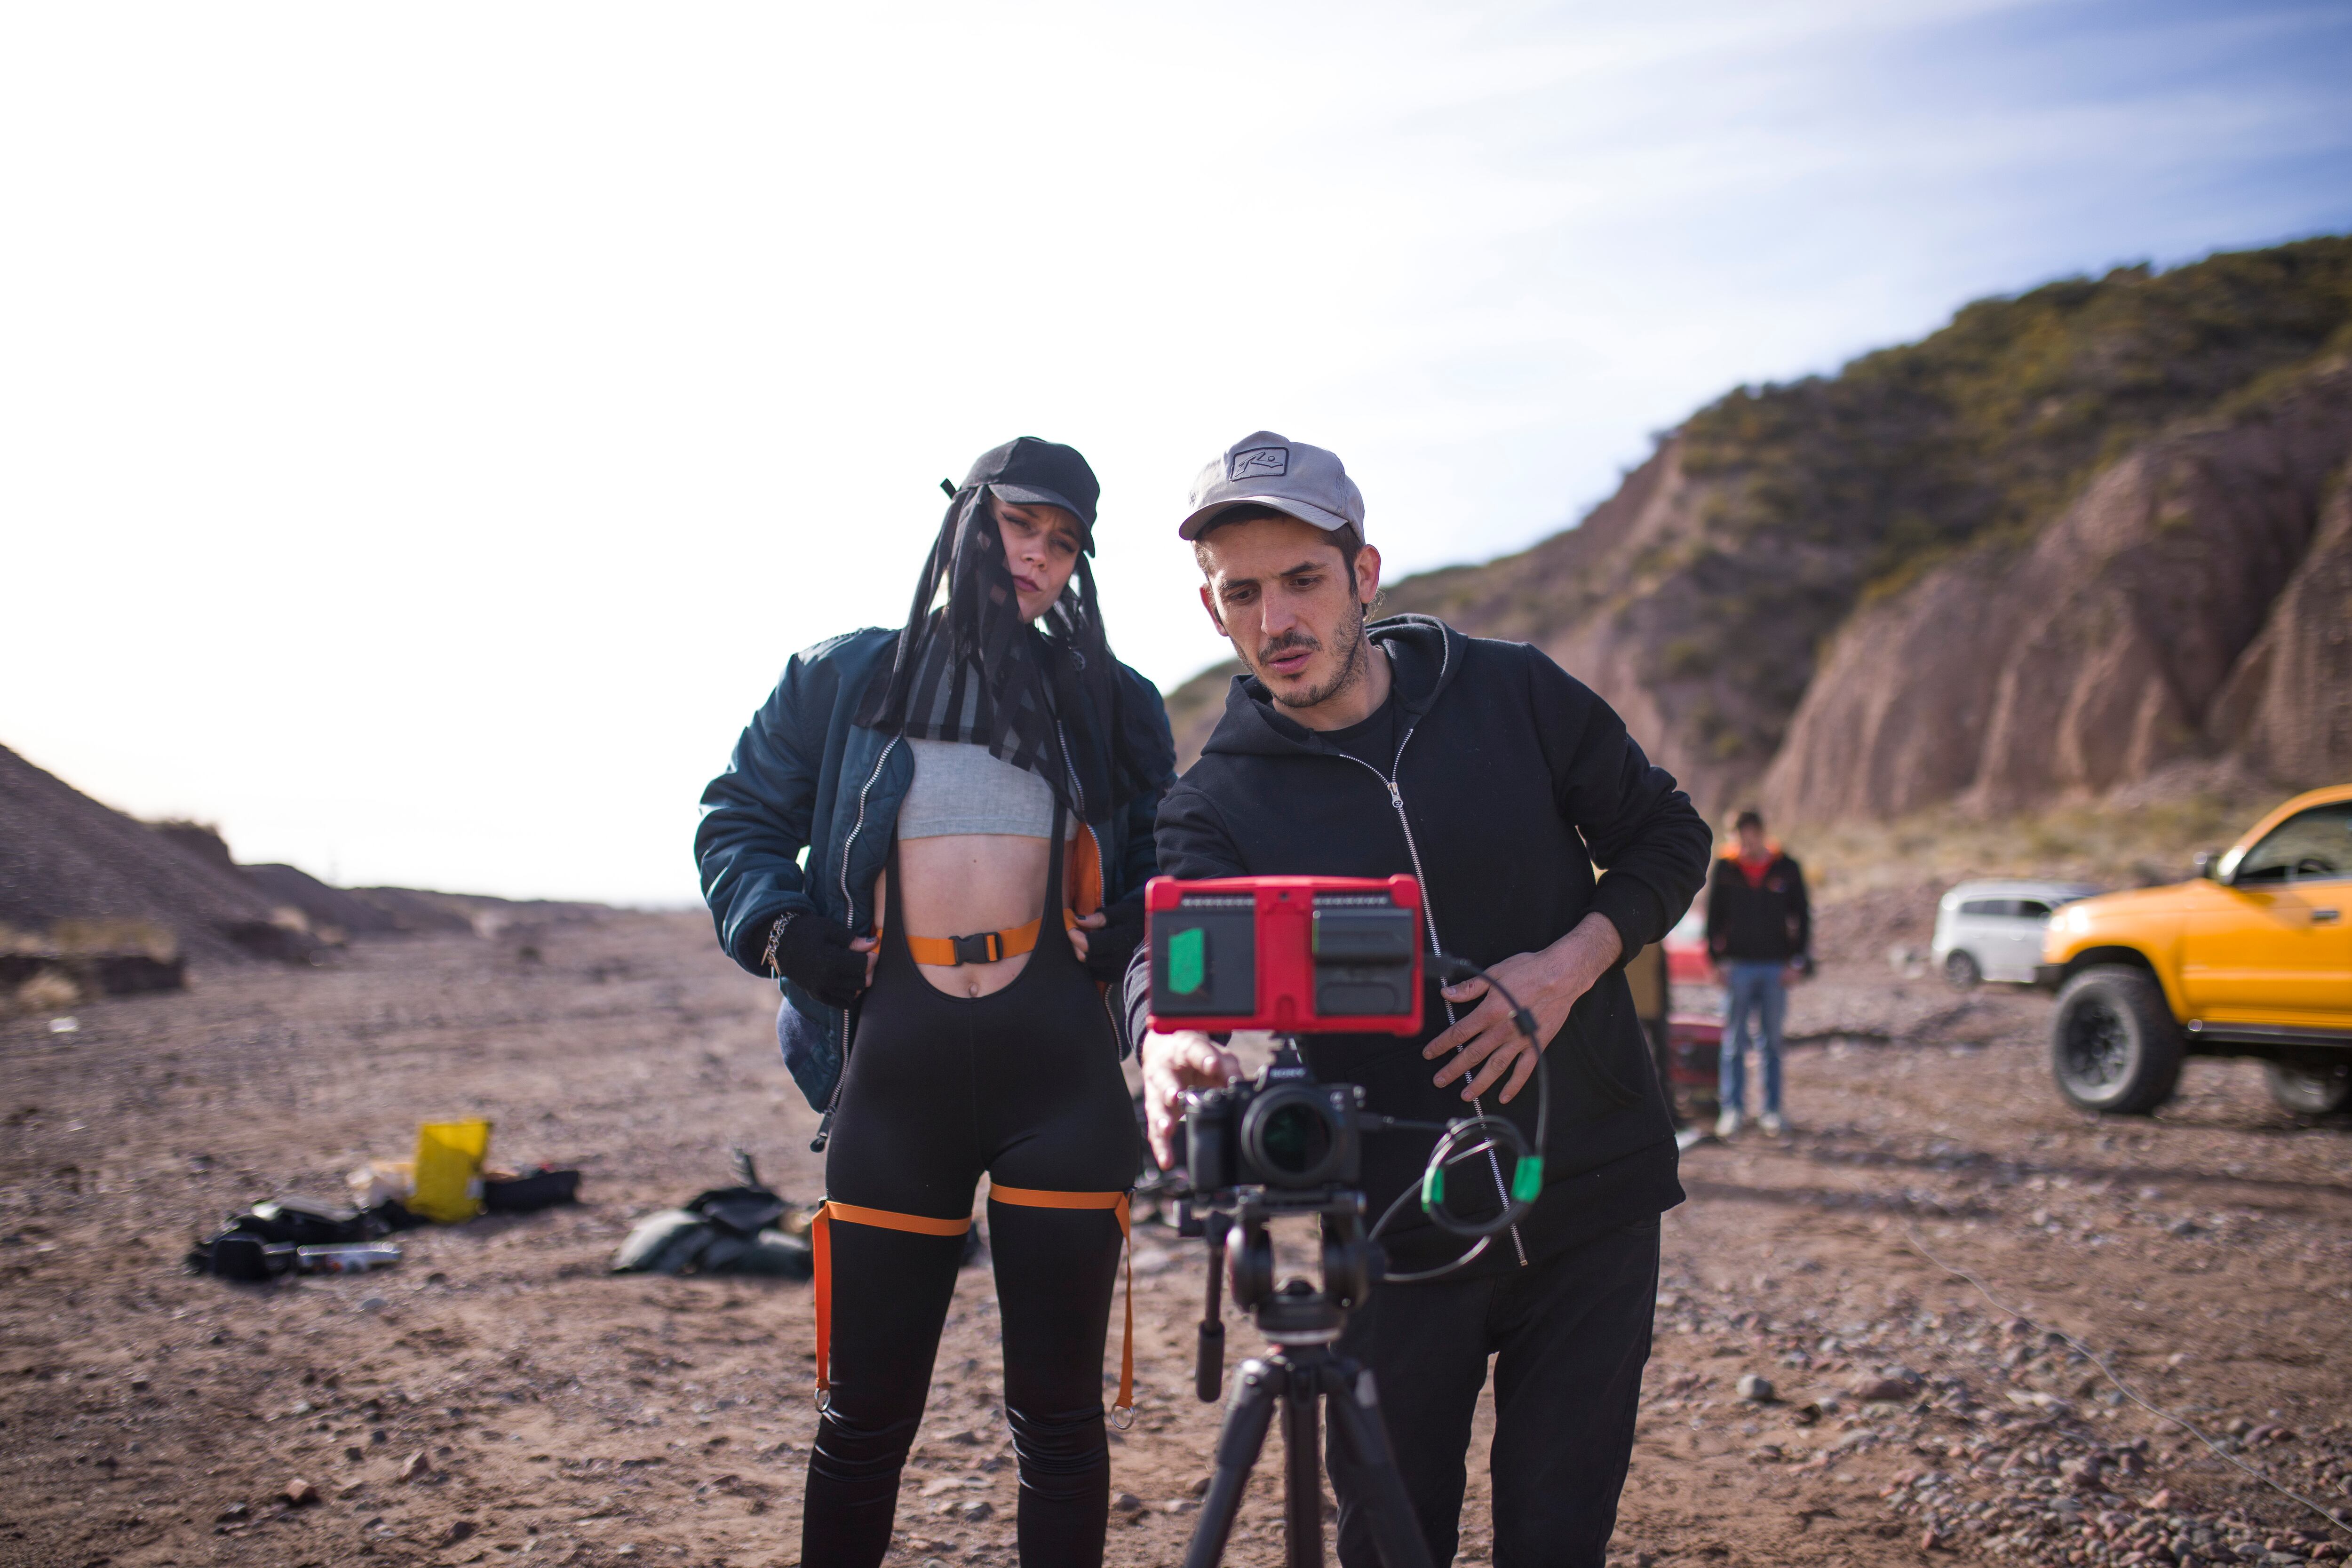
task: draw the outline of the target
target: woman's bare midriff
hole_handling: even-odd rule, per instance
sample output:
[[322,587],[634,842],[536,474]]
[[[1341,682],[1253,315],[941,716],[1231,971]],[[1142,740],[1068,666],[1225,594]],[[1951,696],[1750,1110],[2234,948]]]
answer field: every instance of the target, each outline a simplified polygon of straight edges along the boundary
[[[946,937],[1013,929],[1041,917],[1045,880],[1049,868],[1051,844],[1045,837],[1008,835],[956,835],[901,840],[898,847],[903,928],[914,936]],[[918,970],[933,987],[952,995],[980,997],[1009,986],[1029,961],[1026,952],[990,963],[947,965],[917,964]],[[1038,940],[1068,940],[1058,917],[1042,923]],[[877,880],[877,928],[890,890],[887,872]]]

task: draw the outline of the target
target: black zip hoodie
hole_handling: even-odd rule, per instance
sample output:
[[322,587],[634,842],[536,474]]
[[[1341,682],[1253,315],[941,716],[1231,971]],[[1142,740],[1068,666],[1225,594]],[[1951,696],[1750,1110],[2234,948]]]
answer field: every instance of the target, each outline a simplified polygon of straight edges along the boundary
[[[1597,910],[1618,929],[1627,956],[1662,937],[1701,886],[1711,835],[1671,776],[1652,765],[1608,704],[1529,645],[1466,637],[1430,616],[1406,616],[1374,623],[1370,634],[1390,657],[1400,710],[1398,753],[1384,771],[1339,752],[1279,711],[1255,679],[1237,676],[1204,753],[1162,801],[1155,831],[1160,872],[1181,879],[1288,874],[1421,877],[1435,947],[1485,965],[1549,946]],[[1449,1279],[1510,1269],[1680,1203],[1674,1133],[1623,974],[1612,969],[1576,1005],[1546,1052],[1552,1095],[1542,1197],[1528,1218]],[[1306,1036],[1303,1054],[1319,1079],[1363,1084],[1372,1112],[1433,1122],[1469,1113],[1457,1085],[1438,1089],[1420,1048],[1449,1021],[1433,975],[1421,1037],[1348,1034]],[[1382,1131],[1365,1136],[1365,1188],[1373,1219],[1421,1175],[1433,1134]],[[1409,1199],[1381,1237],[1393,1273],[1419,1272],[1454,1260],[1466,1244],[1433,1226]],[[1538,1099],[1532,1081],[1508,1107],[1487,1095],[1486,1106],[1533,1133]],[[1131,1005],[1149,988],[1142,951],[1128,979]],[[1454,1191],[1468,1198],[1466,1164],[1454,1172]]]

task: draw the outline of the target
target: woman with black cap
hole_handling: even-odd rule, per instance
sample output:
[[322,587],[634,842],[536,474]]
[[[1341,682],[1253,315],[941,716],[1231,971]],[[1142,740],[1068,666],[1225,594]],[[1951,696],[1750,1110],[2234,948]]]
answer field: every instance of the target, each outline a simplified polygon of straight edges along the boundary
[[[984,454],[955,490],[902,629],[857,631],[798,654],[704,796],[697,857],[721,942],[740,965],[780,981],[779,1036],[788,1067],[823,1118],[828,1198],[814,1226],[820,1427],[808,1468],[802,1561],[811,1568],[878,1564],[889,1543],[900,1470],[919,1422],[982,1173],[1003,1332],[1006,1408],[1019,1470],[1018,1539],[1024,1564],[1098,1564],[1108,1517],[1108,1460],[1100,1380],[1107,1327],[1140,1146],[1100,984],[1117,980],[1142,934],[1142,885],[1153,871],[1152,824],[1174,769],[1170,727],[1157,689],[1109,654],[1089,566],[1098,482],[1075,449],[1025,437]],[[1129,1403],[1131,1349],[1124,1350],[1118,1404]]]

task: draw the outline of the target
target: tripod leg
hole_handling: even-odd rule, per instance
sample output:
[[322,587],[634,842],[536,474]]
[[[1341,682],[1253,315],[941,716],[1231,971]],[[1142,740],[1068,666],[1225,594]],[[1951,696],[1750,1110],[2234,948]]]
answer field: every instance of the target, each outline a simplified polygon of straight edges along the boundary
[[1283,1400],[1286,1568],[1323,1568],[1322,1474],[1320,1459],[1318,1378],[1293,1370]]
[[1288,1384],[1287,1375],[1280,1369],[1254,1359],[1244,1363],[1239,1370],[1237,1384],[1221,1430],[1212,1480],[1183,1561],[1185,1568],[1215,1568],[1223,1557],[1251,1470],[1264,1446],[1277,1401]]
[[1432,1560],[1387,1439],[1370,1373],[1351,1362],[1339,1360],[1325,1370],[1326,1387],[1335,1428],[1354,1453],[1361,1481],[1361,1503],[1369,1518],[1373,1542],[1384,1568],[1432,1568]]

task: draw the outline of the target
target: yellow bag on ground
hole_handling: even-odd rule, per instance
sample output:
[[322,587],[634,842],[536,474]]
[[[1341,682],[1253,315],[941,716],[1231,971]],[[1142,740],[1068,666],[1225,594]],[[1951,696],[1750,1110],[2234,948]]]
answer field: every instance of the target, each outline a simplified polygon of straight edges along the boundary
[[404,1203],[409,1211],[431,1222],[452,1224],[470,1219],[482,1212],[482,1170],[493,1127],[487,1119],[420,1125],[414,1163],[414,1193]]

